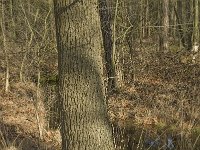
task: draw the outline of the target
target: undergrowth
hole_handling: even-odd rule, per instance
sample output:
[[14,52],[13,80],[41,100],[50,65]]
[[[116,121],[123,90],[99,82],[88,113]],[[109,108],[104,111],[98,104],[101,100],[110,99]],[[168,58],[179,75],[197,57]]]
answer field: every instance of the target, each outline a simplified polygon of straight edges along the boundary
[[[128,54],[123,55],[127,61],[123,65],[123,84],[115,90],[109,98],[108,112],[113,128],[113,133],[115,145],[117,150],[133,150],[142,149],[146,150],[165,149],[192,150],[197,150],[200,146],[200,75],[199,64],[184,63],[180,60],[179,56],[174,54],[174,51],[159,58],[160,55],[153,51],[147,49],[144,47],[139,49],[135,57],[134,63]],[[22,82],[11,81],[10,93],[4,93],[2,81],[0,84],[1,88],[0,99],[0,112],[1,116],[0,129],[0,149],[11,150],[25,150],[29,149],[46,150],[60,150],[61,138],[58,130],[51,130],[49,123],[54,122],[56,118],[50,118],[54,113],[52,108],[57,98],[56,83],[44,82],[40,88],[39,105],[34,101],[38,98],[37,91],[37,86],[33,81],[22,83]],[[42,139],[39,130],[39,123],[42,127]],[[40,122],[38,123],[38,118],[36,114],[39,114]],[[3,82],[3,75],[0,75]]]

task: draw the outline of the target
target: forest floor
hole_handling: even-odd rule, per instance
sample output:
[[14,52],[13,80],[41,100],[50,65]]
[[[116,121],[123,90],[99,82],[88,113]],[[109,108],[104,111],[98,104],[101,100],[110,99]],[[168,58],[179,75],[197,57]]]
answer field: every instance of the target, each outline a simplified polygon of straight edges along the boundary
[[[169,64],[159,68],[157,64],[155,64],[150,67],[146,64],[146,71],[141,73],[130,79],[119,89],[112,94],[109,99],[109,112],[110,119],[113,125],[113,134],[115,138],[115,143],[118,149],[130,150],[139,149],[180,149],[182,150],[197,149],[200,145],[200,73],[199,66],[195,65],[190,65],[180,64],[169,67]],[[43,130],[42,140],[39,131],[39,125],[45,126],[46,122],[45,117],[49,113],[45,110],[43,102],[37,109],[35,108],[36,86],[32,83],[13,83],[9,93],[5,93],[1,89],[0,94],[0,149],[13,148],[14,145],[19,149],[28,150],[56,150],[60,149],[60,145],[61,139],[58,131],[47,130]],[[40,97],[44,101],[44,95]],[[40,117],[38,118],[38,113]]]
[[[9,93],[4,93],[0,95],[0,115],[1,119],[0,124],[0,149],[4,149],[6,150],[10,147],[16,146],[19,150],[21,149],[26,150],[30,149],[31,150],[55,149],[55,150],[59,149],[60,143],[60,139],[58,131],[51,131],[43,130],[43,136],[42,134],[43,139],[40,138],[39,130],[39,126],[38,121],[42,125],[46,124],[45,120],[46,112],[42,104],[38,109],[36,109],[34,100],[31,98],[35,96],[36,90],[36,86],[32,83],[23,84],[18,82],[17,84],[13,85]],[[37,113],[40,117],[40,120],[38,120]]]
[[[126,83],[110,97],[109,113],[112,121],[116,126],[123,130],[123,133],[120,137],[118,131],[116,131],[117,145],[123,145],[124,148],[128,150],[140,149],[167,149],[190,150],[199,149],[200,145],[200,65],[189,62],[180,62],[178,56],[170,53],[163,56],[157,61],[156,57],[148,58],[149,61],[145,63],[138,59],[135,64],[135,75],[133,76],[127,77]],[[124,138],[121,143],[119,139],[123,139]],[[144,53],[143,56],[147,56]]]

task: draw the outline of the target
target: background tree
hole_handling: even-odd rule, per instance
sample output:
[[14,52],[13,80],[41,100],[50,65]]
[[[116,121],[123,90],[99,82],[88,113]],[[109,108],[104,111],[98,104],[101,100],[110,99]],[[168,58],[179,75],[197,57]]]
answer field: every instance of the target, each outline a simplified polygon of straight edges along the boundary
[[185,1],[177,0],[177,10],[176,14],[179,30],[180,38],[182,46],[188,51],[190,51],[192,47],[192,40],[193,26],[193,22],[192,24],[193,16],[192,9],[193,4],[191,0]]
[[195,15],[194,22],[194,37],[193,35],[194,39],[194,45],[197,45],[198,47],[199,43],[199,1],[197,0],[195,0],[194,7],[194,13],[195,11],[194,15],[195,13],[194,17]]
[[[103,93],[100,86],[103,81],[102,75],[93,75],[102,73],[102,68],[107,71],[111,85],[107,90],[112,91],[114,83],[117,90],[107,93],[109,118],[112,124],[114,141],[116,149],[124,150],[139,149],[161,149],[169,144],[167,137],[171,134],[175,149],[198,149],[200,143],[198,134],[200,112],[199,98],[200,88],[199,80],[200,68],[200,55],[198,51],[199,39],[199,1],[193,0],[107,0],[108,8],[105,0],[85,1],[71,0],[57,0],[59,7],[58,20],[57,24],[59,33],[60,45],[63,49],[61,57],[66,55],[70,57],[60,63],[67,68],[63,70],[62,77],[67,80],[60,80],[62,86],[66,85],[66,91],[63,97],[69,100],[65,108],[69,110],[62,113],[71,116],[73,124],[77,119],[75,113],[78,114],[78,120],[82,126],[91,124],[95,126],[91,130],[97,127],[108,127],[110,133],[110,128],[107,124],[107,120],[102,116],[106,116],[100,108],[105,106],[99,104],[103,101],[102,94],[95,96],[96,93]],[[37,140],[37,142],[29,142],[28,147],[18,149],[31,149],[29,143],[37,143],[40,138],[42,142],[48,141],[46,149],[54,149],[53,144],[56,150],[60,148],[61,141],[58,130],[51,130],[60,128],[60,102],[57,98],[59,94],[57,86],[58,67],[53,4],[53,0],[0,0],[0,23],[0,112],[1,116],[0,131],[7,132],[1,127],[9,126],[8,137],[14,139],[16,144],[22,142],[21,136],[34,134],[30,140]],[[98,115],[99,119],[93,123],[86,124],[87,120],[91,120],[92,116],[86,120],[80,115],[97,114],[101,113],[104,115]],[[71,126],[65,139],[70,140],[78,126]],[[168,53],[163,53],[164,49],[163,39],[167,36]],[[105,121],[105,126],[96,125],[102,117]],[[152,145],[158,136],[160,140],[158,145]],[[45,104],[46,113],[38,107]],[[105,66],[102,66],[102,56],[106,58],[107,63],[103,62]],[[168,17],[168,25],[164,25],[165,18]],[[86,110],[84,114],[73,110]],[[99,7],[95,11],[91,4],[95,3],[94,7]],[[166,1],[169,8],[165,12]],[[13,129],[18,129],[13,137]],[[7,93],[1,92],[8,88]],[[0,135],[0,150],[2,144]],[[50,143],[56,139],[56,144]],[[92,106],[85,109],[85,105]],[[104,47],[105,51],[99,52]],[[59,8],[66,5],[67,8]],[[73,109],[75,105],[79,109]],[[103,131],[99,129],[95,133]],[[90,101],[91,97],[95,101]],[[98,102],[98,107],[94,106]],[[36,145],[41,149],[41,145]],[[44,120],[44,126],[41,125]]]
[[168,52],[169,44],[168,38],[169,30],[169,0],[164,0],[163,3],[163,50],[164,52]]
[[193,55],[192,53],[193,56],[192,61],[195,63],[196,60],[195,60],[199,52],[199,41],[200,43],[199,38],[199,1],[197,0],[195,0],[194,7],[194,17],[195,15],[194,20],[194,26],[193,41],[193,46],[192,51]]
[[115,66],[114,55],[115,55],[113,51],[113,42],[112,38],[111,21],[111,15],[109,11],[108,5],[106,0],[99,0],[99,11],[101,23],[101,27],[103,39],[103,43],[105,52],[105,63],[107,78],[107,91],[110,92],[116,88],[117,81],[116,78]]
[[98,10],[98,0],[76,1],[71,1],[61,0],[63,1],[54,0],[56,29],[57,36],[59,79],[59,93],[61,116],[61,124],[62,146],[62,150],[76,150],[81,149],[94,150],[110,150],[114,149],[112,138],[112,134],[107,115],[103,78],[102,49],[102,38],[100,20]]
[[9,88],[10,70],[9,72],[10,69],[9,64],[8,48],[8,38],[7,40],[8,30],[7,32],[8,28],[8,19],[6,22],[6,13],[8,16],[8,12],[10,12],[6,10],[9,8],[5,6],[9,4],[6,1],[2,0],[1,3],[2,3],[1,6],[2,4],[1,13],[1,28],[2,32],[3,44],[3,48],[5,59],[6,68],[5,79],[5,92],[8,92]]

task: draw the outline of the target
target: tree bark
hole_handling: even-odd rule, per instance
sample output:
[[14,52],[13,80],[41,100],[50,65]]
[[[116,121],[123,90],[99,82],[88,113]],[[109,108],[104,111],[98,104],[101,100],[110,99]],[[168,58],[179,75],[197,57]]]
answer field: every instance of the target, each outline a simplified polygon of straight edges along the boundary
[[105,52],[105,63],[107,78],[107,90],[109,94],[113,89],[117,88],[116,87],[116,80],[115,65],[114,58],[113,58],[115,54],[113,54],[113,45],[112,36],[111,23],[110,16],[111,18],[108,8],[107,1],[105,0],[98,0],[99,2],[99,11],[101,23],[101,27],[103,39],[103,43]]
[[103,83],[103,77],[102,48],[102,37],[99,14],[98,13],[98,0],[87,0],[83,1],[75,0],[54,0],[55,15],[57,38],[58,57],[59,79],[59,97],[60,103],[61,125],[62,147],[63,150],[114,150],[114,145],[112,139],[112,134],[107,115],[104,86]]
[[195,0],[194,6],[195,10],[194,15],[195,15],[194,20],[194,30],[193,35],[194,33],[193,38],[193,40],[194,44],[193,42],[192,55],[192,62],[195,63],[196,61],[197,54],[200,52],[198,52],[199,50],[199,4],[198,0]]
[[198,45],[199,41],[199,11],[198,7],[199,3],[198,0],[195,0],[195,7],[194,5],[195,11],[194,26],[194,45]]
[[1,16],[1,27],[2,31],[3,43],[3,49],[5,57],[6,70],[5,77],[5,92],[8,92],[9,90],[9,85],[10,73],[9,69],[10,70],[9,64],[8,49],[7,39],[6,26],[6,18],[5,20],[6,14],[5,16],[6,12],[6,2],[2,0],[1,3],[2,1]]
[[192,47],[192,42],[193,26],[193,19],[194,21],[193,17],[194,17],[192,12],[193,10],[192,11],[193,7],[193,0],[188,0],[186,1],[185,2],[185,10],[183,10],[185,13],[185,17],[184,21],[185,20],[184,22],[186,23],[185,28],[185,35],[186,41],[185,39],[186,43],[186,50],[191,51]]
[[163,3],[163,50],[164,52],[168,52],[168,47],[169,45],[168,42],[169,44],[168,40],[169,26],[169,0],[164,0]]
[[161,35],[159,35],[159,48],[160,54],[168,52],[168,40],[169,24],[169,15],[168,17],[169,13],[168,15],[169,11],[168,12],[169,8],[169,0],[162,0],[164,1],[160,1],[160,6],[157,7],[161,9],[158,10],[161,10],[157,13],[159,13],[158,16],[158,17],[160,21],[160,25],[161,27],[160,26]]
[[174,8],[177,20],[178,27],[179,37],[180,35],[179,39],[180,37],[180,43],[185,47],[186,47],[184,35],[183,26],[183,18],[182,13],[183,7],[182,9],[183,5],[182,7],[182,1],[181,0],[177,0],[177,10],[174,6]]
[[177,12],[175,9],[176,13],[177,21],[179,25],[178,27],[179,31],[180,37],[181,42],[185,49],[189,51],[190,49],[191,51],[192,45],[192,37],[193,29],[192,20],[192,16],[193,16],[191,11],[192,5],[192,4],[191,0],[184,1],[180,0],[177,0]]

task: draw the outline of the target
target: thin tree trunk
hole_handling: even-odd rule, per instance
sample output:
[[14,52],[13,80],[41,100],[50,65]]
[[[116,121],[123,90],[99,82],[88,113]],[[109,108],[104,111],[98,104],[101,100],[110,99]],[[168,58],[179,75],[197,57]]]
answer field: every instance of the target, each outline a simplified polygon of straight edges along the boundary
[[195,7],[194,5],[195,11],[194,26],[194,37],[193,35],[194,41],[194,45],[199,45],[199,11],[198,7],[199,3],[198,0],[195,0]]
[[144,14],[143,16],[144,12],[144,7],[143,9],[144,5],[144,1],[143,3],[144,0],[141,0],[140,3],[140,12],[141,10],[140,19],[140,28],[139,26],[140,30],[140,41],[141,43],[144,37]]
[[178,29],[179,27],[180,39],[182,44],[185,49],[189,51],[190,49],[191,51],[192,45],[192,32],[193,34],[192,15],[193,17],[192,13],[191,8],[192,10],[192,4],[191,0],[184,1],[180,0],[177,0],[177,10],[176,14],[178,25],[179,23]]
[[[15,11],[14,13],[14,0],[10,0],[10,11],[12,23],[12,35],[13,37],[11,38],[16,39],[16,31],[15,18],[16,15],[14,15]],[[15,0],[15,1],[16,1],[17,0]]]
[[192,60],[194,64],[195,63],[197,54],[199,50],[199,7],[198,9],[199,5],[198,7],[199,3],[198,0],[195,0],[194,6],[195,10],[194,16],[195,14],[194,23],[194,30],[193,41],[194,41],[193,45],[193,49],[192,50],[193,54],[192,58],[193,56]]
[[[20,68],[20,76],[19,74],[20,78],[20,82],[24,82],[25,80],[24,69],[25,71],[24,67],[25,69],[25,61],[26,63],[28,53],[31,51],[31,45],[33,44],[34,36],[34,32],[31,24],[28,19],[28,17],[26,13],[25,9],[22,4],[23,4],[20,0],[21,4],[21,8],[23,13],[28,27],[31,33],[30,38],[28,36],[27,39],[29,38],[29,41],[27,41],[27,49],[22,60]],[[35,14],[34,23],[35,24],[38,18],[39,13],[39,9],[37,9]],[[28,7],[30,5],[29,3]],[[29,9],[30,11],[30,8]]]
[[9,69],[9,65],[8,52],[7,41],[6,32],[5,17],[5,8],[4,4],[5,6],[4,2],[5,4],[4,0],[2,0],[2,6],[1,11],[2,9],[1,20],[1,24],[3,39],[3,47],[5,58],[6,67],[5,80],[5,92],[8,92],[9,90],[9,76],[10,78]]
[[149,12],[150,14],[149,7],[149,0],[146,0],[146,10],[145,17],[146,15],[145,19],[146,18],[145,22],[146,20],[146,33],[147,39],[150,35],[150,31],[149,24]]
[[158,35],[158,44],[159,42],[158,48],[158,52],[160,55],[163,49],[163,37],[162,32],[163,34],[162,25],[162,14],[161,16],[162,12],[162,4],[161,0],[159,0],[157,4],[158,10],[157,14],[158,12],[157,16],[158,14],[158,19],[159,31],[160,33]]
[[111,128],[107,115],[104,86],[103,83],[103,66],[101,54],[102,54],[102,37],[100,21],[98,10],[97,8],[98,4],[98,0],[93,0],[81,1],[77,0],[73,1],[69,0],[54,0],[56,28],[57,36],[58,57],[59,79],[59,97],[60,103],[61,125],[62,146],[62,150],[114,150],[114,144],[113,144]]
[[119,88],[122,81],[122,74],[120,74],[121,70],[120,65],[121,65],[118,60],[119,60],[119,59],[118,55],[119,51],[117,51],[117,47],[116,42],[118,37],[117,36],[117,19],[119,11],[120,0],[116,0],[114,7],[115,8],[114,11],[113,29],[113,41],[112,56],[112,61],[114,65],[115,69],[114,67],[115,71],[115,75],[114,77],[116,82],[115,87]]
[[182,6],[183,8],[182,4],[182,0],[177,0],[177,10],[174,6],[174,10],[176,15],[178,27],[178,30],[180,38],[180,46],[182,44],[183,47],[186,47],[186,43],[184,35],[183,23],[183,19],[182,12],[183,9]]
[[169,42],[168,41],[169,37],[168,39],[169,29],[169,0],[164,0],[163,3],[163,50],[164,52],[168,52],[169,44],[168,44]]
[[176,30],[177,26],[177,22],[176,19],[177,21],[175,10],[177,7],[176,3],[177,5],[176,0],[171,0],[171,5],[169,6],[170,8],[170,13],[171,11],[170,16],[171,19],[169,24],[172,24],[173,25],[170,30],[169,32],[171,36],[175,39],[176,38],[176,34],[177,28]]
[[40,139],[43,139],[43,133],[44,121],[42,119],[40,113],[39,115],[39,111],[41,106],[40,86],[40,81],[41,75],[40,68],[40,64],[38,64],[37,73],[38,73],[37,76],[38,80],[37,78],[37,89],[36,93],[35,106],[35,110],[37,123],[39,132]]
[[113,47],[112,34],[110,18],[111,17],[108,8],[107,1],[105,0],[98,0],[99,2],[99,11],[101,23],[101,27],[103,39],[103,41],[105,53],[106,69],[108,85],[107,88],[108,93],[109,93],[114,89],[116,88],[116,81],[117,83],[115,76],[116,76],[115,69],[115,63],[113,58],[115,54],[114,55]]
[[186,22],[185,29],[185,36],[187,45],[186,46],[186,50],[191,51],[193,45],[192,44],[193,25],[193,20],[194,20],[193,18],[194,16],[192,12],[193,10],[193,0],[189,0],[185,1],[185,10],[183,10],[185,14],[184,17],[185,15],[185,24]]

